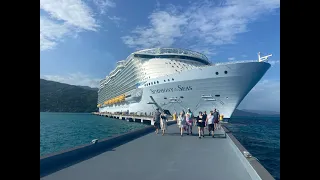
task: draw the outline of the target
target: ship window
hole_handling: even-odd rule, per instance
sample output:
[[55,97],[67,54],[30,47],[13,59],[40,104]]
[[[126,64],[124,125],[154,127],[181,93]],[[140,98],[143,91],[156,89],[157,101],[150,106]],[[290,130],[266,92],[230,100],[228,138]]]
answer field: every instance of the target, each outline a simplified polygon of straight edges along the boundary
[[229,72],[225,71],[223,72],[226,74]]
[[215,74],[218,75],[220,73],[216,72]]
[[167,80],[170,81],[170,79]]
[[156,82],[153,83],[156,84]]
[[153,82],[151,82],[151,85],[153,85]]
[[166,80],[163,81],[166,82]]
[[173,68],[175,67],[173,66],[172,66]]
[[174,78],[172,78],[172,81],[174,81]]
[[185,98],[182,96],[180,96],[180,98]]
[[215,95],[215,97],[220,97],[220,95]]
[[159,81],[157,81],[157,84],[159,84]]
[[175,65],[177,63],[172,63]]
[[150,85],[150,84],[151,83],[147,84]]

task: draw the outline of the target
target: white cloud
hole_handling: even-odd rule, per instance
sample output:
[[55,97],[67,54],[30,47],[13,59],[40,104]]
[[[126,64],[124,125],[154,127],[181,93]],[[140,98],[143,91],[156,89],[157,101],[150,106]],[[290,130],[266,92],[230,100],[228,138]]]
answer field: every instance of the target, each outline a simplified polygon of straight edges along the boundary
[[55,19],[64,21],[66,23],[82,29],[95,31],[98,26],[95,19],[94,18],[90,8],[83,2],[80,0],[40,0],[40,8],[49,13],[51,17]]
[[263,80],[258,83],[245,98],[241,103],[238,108],[240,109],[259,110],[267,110],[280,112],[280,80]]
[[95,88],[99,86],[99,81],[102,79],[94,78],[93,78],[87,75],[80,73],[73,73],[65,76],[59,75],[40,75],[40,79],[41,78],[48,80],[64,83],[74,85],[87,86]]
[[109,19],[114,22],[117,26],[118,27],[119,27],[121,22],[126,21],[126,19],[120,17],[114,16],[108,16]]
[[131,36],[126,36],[122,37],[123,41],[130,47],[145,48],[157,46],[161,47],[166,46],[171,46],[175,42],[176,38],[180,37],[183,35],[182,31],[180,27],[186,25],[187,25],[187,19],[183,16],[174,15],[168,12],[162,11],[152,13],[149,17],[151,26],[149,27],[137,27],[132,33],[135,35]]
[[228,60],[231,61],[235,60],[237,58],[233,57],[229,57]]
[[105,14],[105,13],[107,9],[108,8],[112,8],[116,7],[116,4],[111,0],[93,0],[94,3],[97,7],[100,13],[101,14]]
[[41,9],[49,14],[49,17],[45,17],[40,15],[40,49],[41,51],[50,49],[54,48],[57,44],[63,38],[67,35],[71,35],[76,36],[77,33],[85,30],[90,31],[96,31],[100,27],[95,19],[91,9],[83,1],[79,0],[40,0],[40,9]]
[[206,48],[206,51],[215,54],[215,46],[234,43],[237,34],[248,32],[247,25],[260,17],[260,15],[268,13],[280,7],[280,0],[227,0],[225,1],[202,1],[190,4],[190,8],[181,8],[177,6],[170,5],[167,10],[157,10],[150,15],[149,18],[150,22],[148,26],[140,27],[141,26],[135,28],[130,35],[122,37],[124,43],[130,47],[138,49],[156,47],[169,47],[178,44],[184,44],[185,48],[196,47]]
[[52,49],[57,43],[61,38],[63,36],[67,33],[69,32],[68,26],[64,24],[59,24],[52,21],[45,17],[40,16],[40,50]]

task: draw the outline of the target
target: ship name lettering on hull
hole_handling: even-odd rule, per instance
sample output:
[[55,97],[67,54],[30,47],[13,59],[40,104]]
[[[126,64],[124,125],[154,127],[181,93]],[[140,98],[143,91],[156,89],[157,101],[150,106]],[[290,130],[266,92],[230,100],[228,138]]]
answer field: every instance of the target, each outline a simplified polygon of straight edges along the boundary
[[184,91],[190,91],[192,90],[192,86],[183,86],[179,85],[175,88],[170,88],[154,89],[150,89],[151,93],[154,94],[164,93],[169,92]]

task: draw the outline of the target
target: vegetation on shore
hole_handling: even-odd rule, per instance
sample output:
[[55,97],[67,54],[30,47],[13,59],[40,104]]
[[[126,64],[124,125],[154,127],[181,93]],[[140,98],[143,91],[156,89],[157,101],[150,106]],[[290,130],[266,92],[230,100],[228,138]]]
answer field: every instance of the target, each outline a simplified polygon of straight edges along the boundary
[[40,112],[92,112],[97,111],[97,100],[98,92],[97,94],[98,89],[94,88],[78,86],[71,85],[57,82],[40,79]]

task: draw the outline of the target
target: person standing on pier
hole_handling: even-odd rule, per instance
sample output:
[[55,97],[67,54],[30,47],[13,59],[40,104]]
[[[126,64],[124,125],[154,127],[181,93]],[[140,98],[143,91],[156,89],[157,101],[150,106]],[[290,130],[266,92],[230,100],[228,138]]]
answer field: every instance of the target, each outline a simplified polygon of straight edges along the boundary
[[185,128],[186,123],[185,116],[184,117],[183,112],[180,112],[180,115],[178,116],[177,123],[180,130],[181,137],[182,135],[183,137],[183,133]]
[[178,120],[177,119],[177,113],[175,111],[172,116],[174,121]]
[[164,135],[166,130],[167,124],[167,116],[165,112],[164,111],[161,115],[161,119],[160,123],[162,132],[162,137]]
[[154,122],[154,126],[156,129],[155,133],[158,134],[158,132],[160,128],[160,119],[161,113],[160,113],[158,108],[157,108],[155,113],[154,114],[153,118]]
[[192,133],[193,119],[193,115],[190,109],[188,107],[188,110],[185,116],[187,128],[187,135],[189,135],[189,131],[192,136]]
[[[209,115],[207,117],[207,121],[206,119],[207,124],[206,122],[208,129],[209,133],[209,137],[211,134],[213,138],[214,136],[214,120],[213,111],[210,111]],[[211,133],[212,131],[212,135]]]
[[214,119],[214,129],[217,129],[218,128],[219,118],[219,111],[218,113],[216,109],[215,108],[213,113]]
[[204,132],[205,122],[207,118],[207,115],[202,113],[200,110],[199,114],[200,115],[196,117],[198,129],[198,131],[199,138],[200,140],[202,135],[204,138]]

